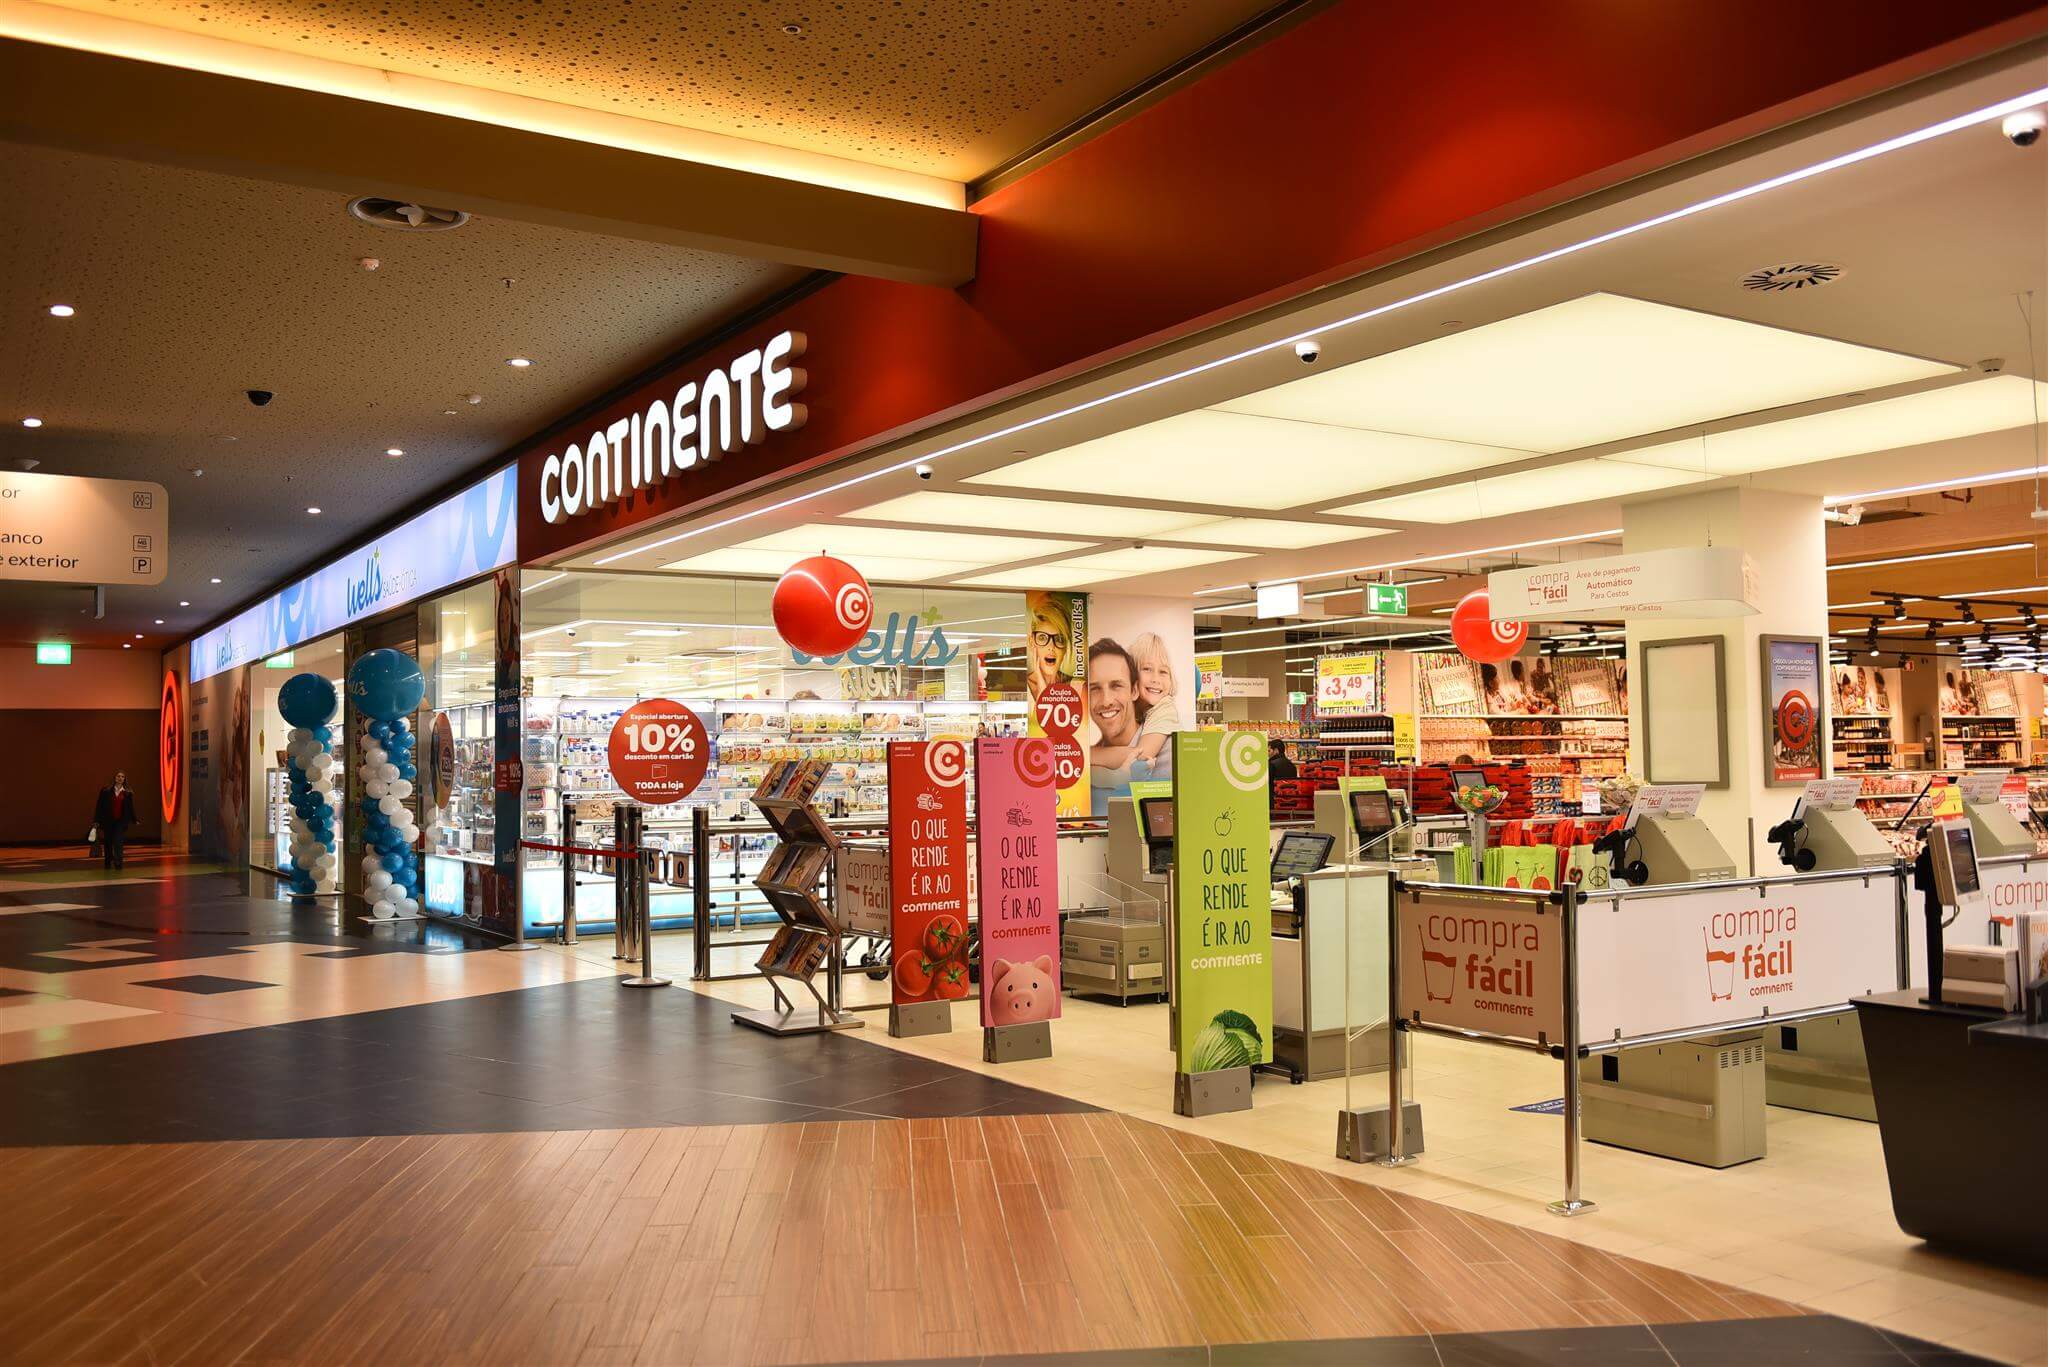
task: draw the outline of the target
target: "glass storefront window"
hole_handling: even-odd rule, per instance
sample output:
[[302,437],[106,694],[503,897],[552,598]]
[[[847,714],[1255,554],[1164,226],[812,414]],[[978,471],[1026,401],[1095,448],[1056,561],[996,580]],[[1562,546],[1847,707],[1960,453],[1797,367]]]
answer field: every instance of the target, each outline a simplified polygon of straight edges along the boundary
[[[497,634],[494,584],[488,577],[424,604],[420,611],[420,660],[426,683],[426,721],[419,752],[424,827],[430,855],[485,865],[491,864],[496,842],[493,783],[495,728],[493,707]],[[429,888],[429,908],[460,914],[460,905],[438,906]]]

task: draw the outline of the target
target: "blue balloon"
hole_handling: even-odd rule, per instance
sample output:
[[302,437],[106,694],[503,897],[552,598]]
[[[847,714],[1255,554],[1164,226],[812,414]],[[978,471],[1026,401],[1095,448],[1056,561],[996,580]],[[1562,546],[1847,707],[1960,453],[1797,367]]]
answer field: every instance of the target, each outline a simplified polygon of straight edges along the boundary
[[403,860],[396,854],[385,854],[381,861],[382,866],[386,871],[395,875],[401,872],[404,866]]
[[311,728],[313,737],[325,748],[333,739],[332,730],[329,726],[322,725]]
[[333,683],[320,675],[308,672],[295,675],[279,687],[278,707],[285,720],[294,727],[311,728],[319,726],[333,717],[337,706],[337,695]]
[[382,720],[372,720],[366,725],[366,730],[371,737],[381,742],[387,740],[390,734],[389,722]]
[[372,651],[359,658],[349,670],[347,685],[349,696],[357,710],[373,719],[388,722],[416,710],[425,695],[425,681],[417,661],[397,650],[385,648]]

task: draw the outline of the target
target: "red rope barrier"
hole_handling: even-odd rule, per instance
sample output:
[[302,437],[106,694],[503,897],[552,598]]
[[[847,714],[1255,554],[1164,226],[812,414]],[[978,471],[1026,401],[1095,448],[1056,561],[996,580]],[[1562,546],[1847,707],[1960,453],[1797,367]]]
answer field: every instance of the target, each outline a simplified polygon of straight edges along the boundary
[[641,851],[634,849],[614,849],[559,845],[522,839],[520,848],[549,852],[554,852],[604,858],[636,858]]

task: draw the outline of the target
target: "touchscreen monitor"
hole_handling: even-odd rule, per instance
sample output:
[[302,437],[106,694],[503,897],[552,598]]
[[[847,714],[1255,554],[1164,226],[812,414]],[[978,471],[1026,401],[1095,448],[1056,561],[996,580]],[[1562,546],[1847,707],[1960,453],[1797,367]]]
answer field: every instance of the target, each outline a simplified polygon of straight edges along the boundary
[[1396,820],[1388,793],[1383,790],[1352,791],[1350,797],[1354,826],[1361,841],[1374,840],[1395,828]]
[[1271,879],[1276,882],[1313,873],[1325,866],[1334,842],[1333,837],[1324,832],[1297,832],[1283,834],[1271,857]]
[[1142,828],[1148,841],[1171,841],[1175,834],[1174,805],[1171,798],[1145,798],[1140,801],[1140,812]]

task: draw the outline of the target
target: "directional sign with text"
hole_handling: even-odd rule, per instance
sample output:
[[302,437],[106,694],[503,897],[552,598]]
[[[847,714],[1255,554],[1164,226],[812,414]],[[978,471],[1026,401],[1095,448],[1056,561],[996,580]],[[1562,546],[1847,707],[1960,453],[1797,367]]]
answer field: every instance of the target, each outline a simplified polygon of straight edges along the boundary
[[0,471],[0,580],[29,580],[72,584],[153,585],[163,582],[167,570],[168,500],[164,486],[146,482]]

